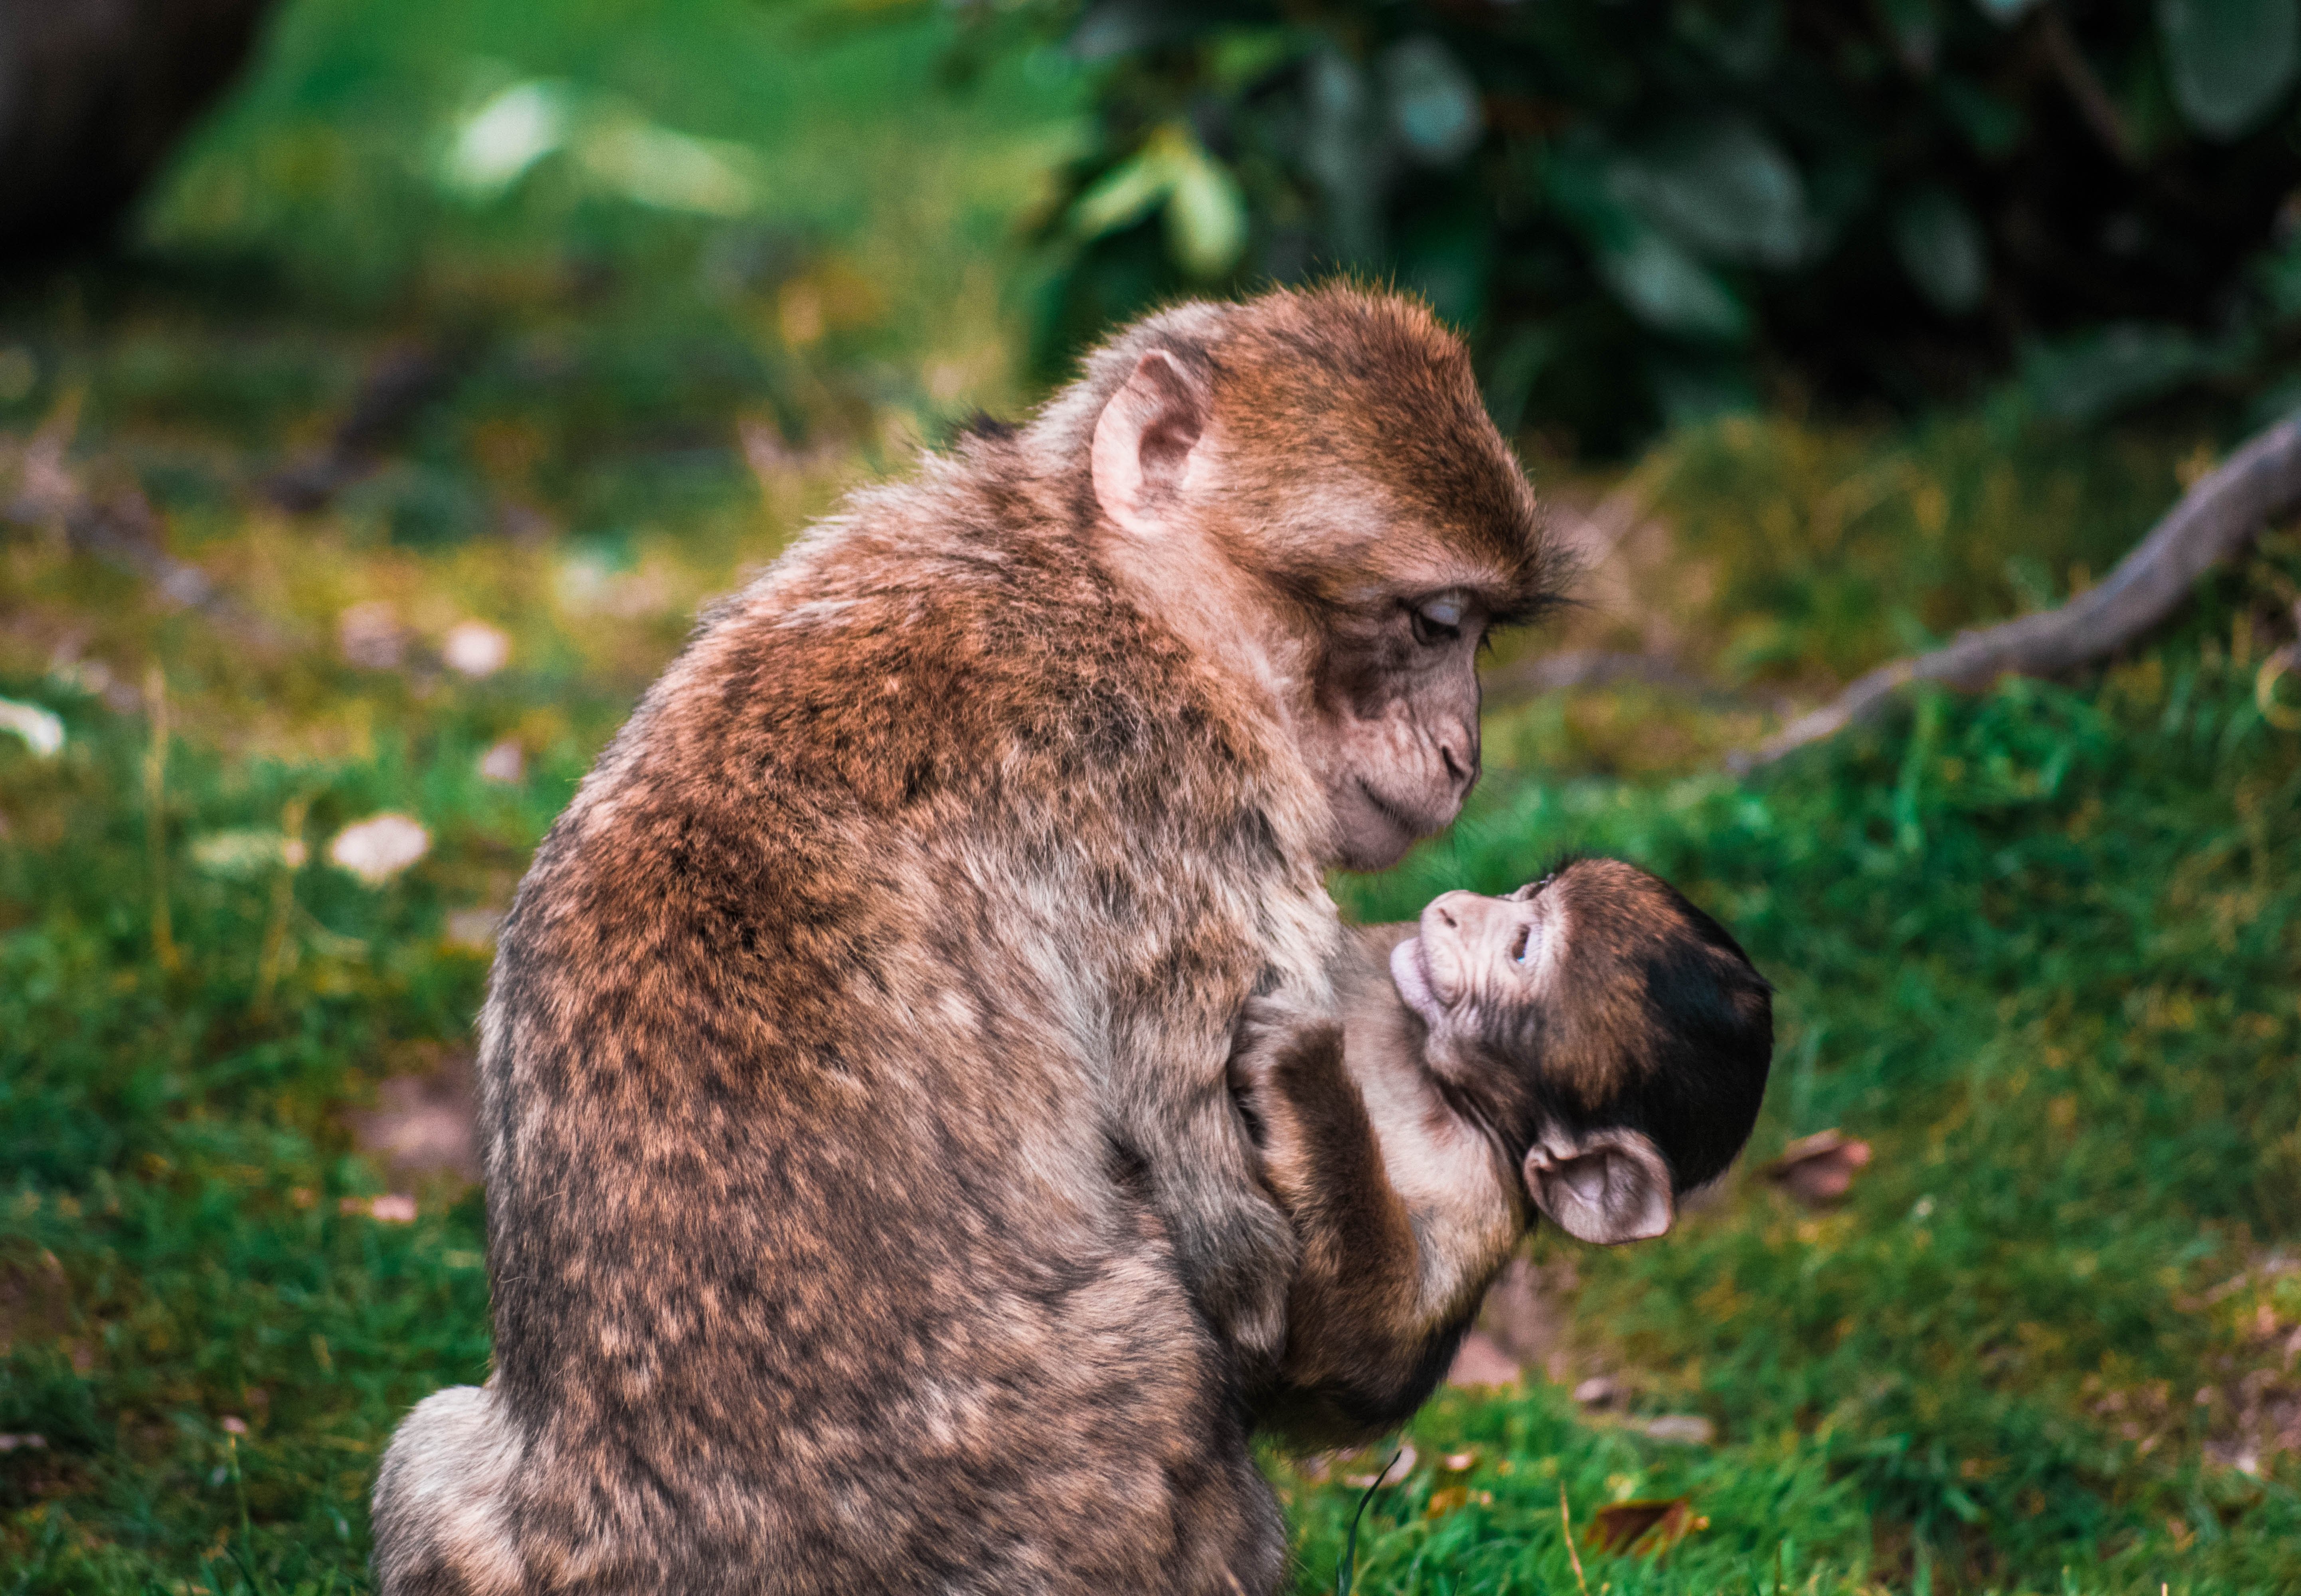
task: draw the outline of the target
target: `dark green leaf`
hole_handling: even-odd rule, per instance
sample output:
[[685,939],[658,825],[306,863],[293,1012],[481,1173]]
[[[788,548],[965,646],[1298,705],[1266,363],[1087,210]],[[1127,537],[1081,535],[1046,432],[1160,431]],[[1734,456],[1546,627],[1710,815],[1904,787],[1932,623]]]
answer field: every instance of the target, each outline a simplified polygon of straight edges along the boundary
[[1987,286],[1987,246],[1980,230],[1969,211],[1953,196],[1939,189],[1914,196],[1899,208],[1894,221],[1894,240],[1897,255],[1914,285],[1936,307],[1951,315],[1963,314],[1979,305]]
[[1749,324],[1747,309],[1716,275],[1666,236],[1653,229],[1640,229],[1622,248],[1600,255],[1600,272],[1620,302],[1637,317],[1661,330],[1702,339],[1735,341],[1746,335]]
[[2023,359],[2024,384],[2042,412],[2059,420],[2080,422],[2094,421],[2171,391],[2212,368],[2213,355],[2191,333],[2172,326],[2121,323],[2096,332],[2032,349]]
[[1393,46],[1382,59],[1382,75],[1394,131],[1408,153],[1430,165],[1449,165],[1476,146],[1483,130],[1483,115],[1475,82],[1439,40],[1418,36]]
[[1681,128],[1616,169],[1613,180],[1621,199],[1694,250],[1717,259],[1784,266],[1795,263],[1807,247],[1811,232],[1803,178],[1778,145],[1751,121],[1736,118]]
[[2293,83],[2297,64],[2301,64],[2301,0],[2158,0],[2157,15],[2176,102],[2193,126],[2211,137],[2229,140],[2247,130],[2271,111]]

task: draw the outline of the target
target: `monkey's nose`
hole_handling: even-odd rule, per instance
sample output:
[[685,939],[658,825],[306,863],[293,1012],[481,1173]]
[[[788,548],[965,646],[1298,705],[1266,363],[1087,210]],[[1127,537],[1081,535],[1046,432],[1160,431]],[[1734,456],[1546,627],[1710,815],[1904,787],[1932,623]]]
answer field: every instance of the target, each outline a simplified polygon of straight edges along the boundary
[[1458,790],[1466,790],[1476,781],[1479,763],[1476,740],[1468,742],[1467,752],[1460,752],[1452,740],[1441,742],[1439,749],[1446,773],[1452,784]]

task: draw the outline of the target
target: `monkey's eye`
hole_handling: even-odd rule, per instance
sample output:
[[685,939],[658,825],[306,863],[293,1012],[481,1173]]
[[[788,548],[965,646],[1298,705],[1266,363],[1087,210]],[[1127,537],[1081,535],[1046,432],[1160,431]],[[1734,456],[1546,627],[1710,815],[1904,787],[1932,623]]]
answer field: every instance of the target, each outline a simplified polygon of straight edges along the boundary
[[1461,637],[1462,605],[1456,599],[1442,598],[1426,602],[1412,610],[1410,620],[1412,632],[1417,643],[1433,648],[1442,642],[1457,640]]
[[1518,928],[1510,952],[1511,962],[1523,967],[1527,961],[1530,940],[1530,927],[1523,924]]

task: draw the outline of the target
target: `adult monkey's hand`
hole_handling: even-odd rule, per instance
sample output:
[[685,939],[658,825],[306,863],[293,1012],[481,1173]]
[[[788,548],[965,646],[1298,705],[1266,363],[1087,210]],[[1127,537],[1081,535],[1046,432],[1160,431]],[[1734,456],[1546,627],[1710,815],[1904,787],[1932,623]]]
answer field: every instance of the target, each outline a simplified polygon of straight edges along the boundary
[[902,485],[862,493],[719,612],[634,714],[540,852],[501,940],[481,1053],[498,1366],[489,1385],[435,1395],[400,1430],[377,1488],[377,1565],[384,1590],[1272,1591],[1283,1574],[1284,1526],[1248,1456],[1237,1390],[1278,1348],[1293,1233],[1260,1184],[1224,1074],[1233,1022],[1257,989],[1319,1007],[1339,930],[1322,872],[1382,865],[1452,818],[1477,771],[1476,650],[1488,626],[1538,609],[1549,592],[1530,489],[1484,412],[1460,345],[1410,303],[1338,288],[1171,310],[1126,330],[1024,429],[982,429]]

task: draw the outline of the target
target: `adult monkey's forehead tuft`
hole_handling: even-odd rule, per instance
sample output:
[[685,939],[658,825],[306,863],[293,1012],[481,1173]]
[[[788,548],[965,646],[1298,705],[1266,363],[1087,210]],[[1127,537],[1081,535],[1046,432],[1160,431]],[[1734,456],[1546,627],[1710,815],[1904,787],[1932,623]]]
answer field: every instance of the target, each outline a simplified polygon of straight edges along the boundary
[[1279,289],[1240,305],[1184,304],[1142,321],[1089,357],[1084,380],[1047,412],[1041,426],[1055,433],[1080,424],[1154,350],[1165,351],[1207,391],[1224,484],[1222,536],[1255,564],[1309,596],[1345,606],[1413,589],[1451,585],[1473,592],[1496,623],[1529,621],[1555,601],[1567,572],[1544,532],[1535,495],[1519,461],[1487,414],[1466,347],[1419,300],[1337,281],[1308,289]]
[[1559,583],[1555,557],[1543,535],[1534,491],[1486,411],[1466,347],[1418,300],[1339,283],[1309,291],[1275,294],[1242,306],[1217,355],[1217,409],[1226,430],[1235,429],[1245,460],[1268,464],[1268,476],[1238,485],[1287,521],[1319,520],[1320,497],[1354,498],[1376,514],[1351,554],[1373,573],[1403,583],[1459,561],[1459,585],[1476,590],[1502,620],[1520,620],[1549,602]]

